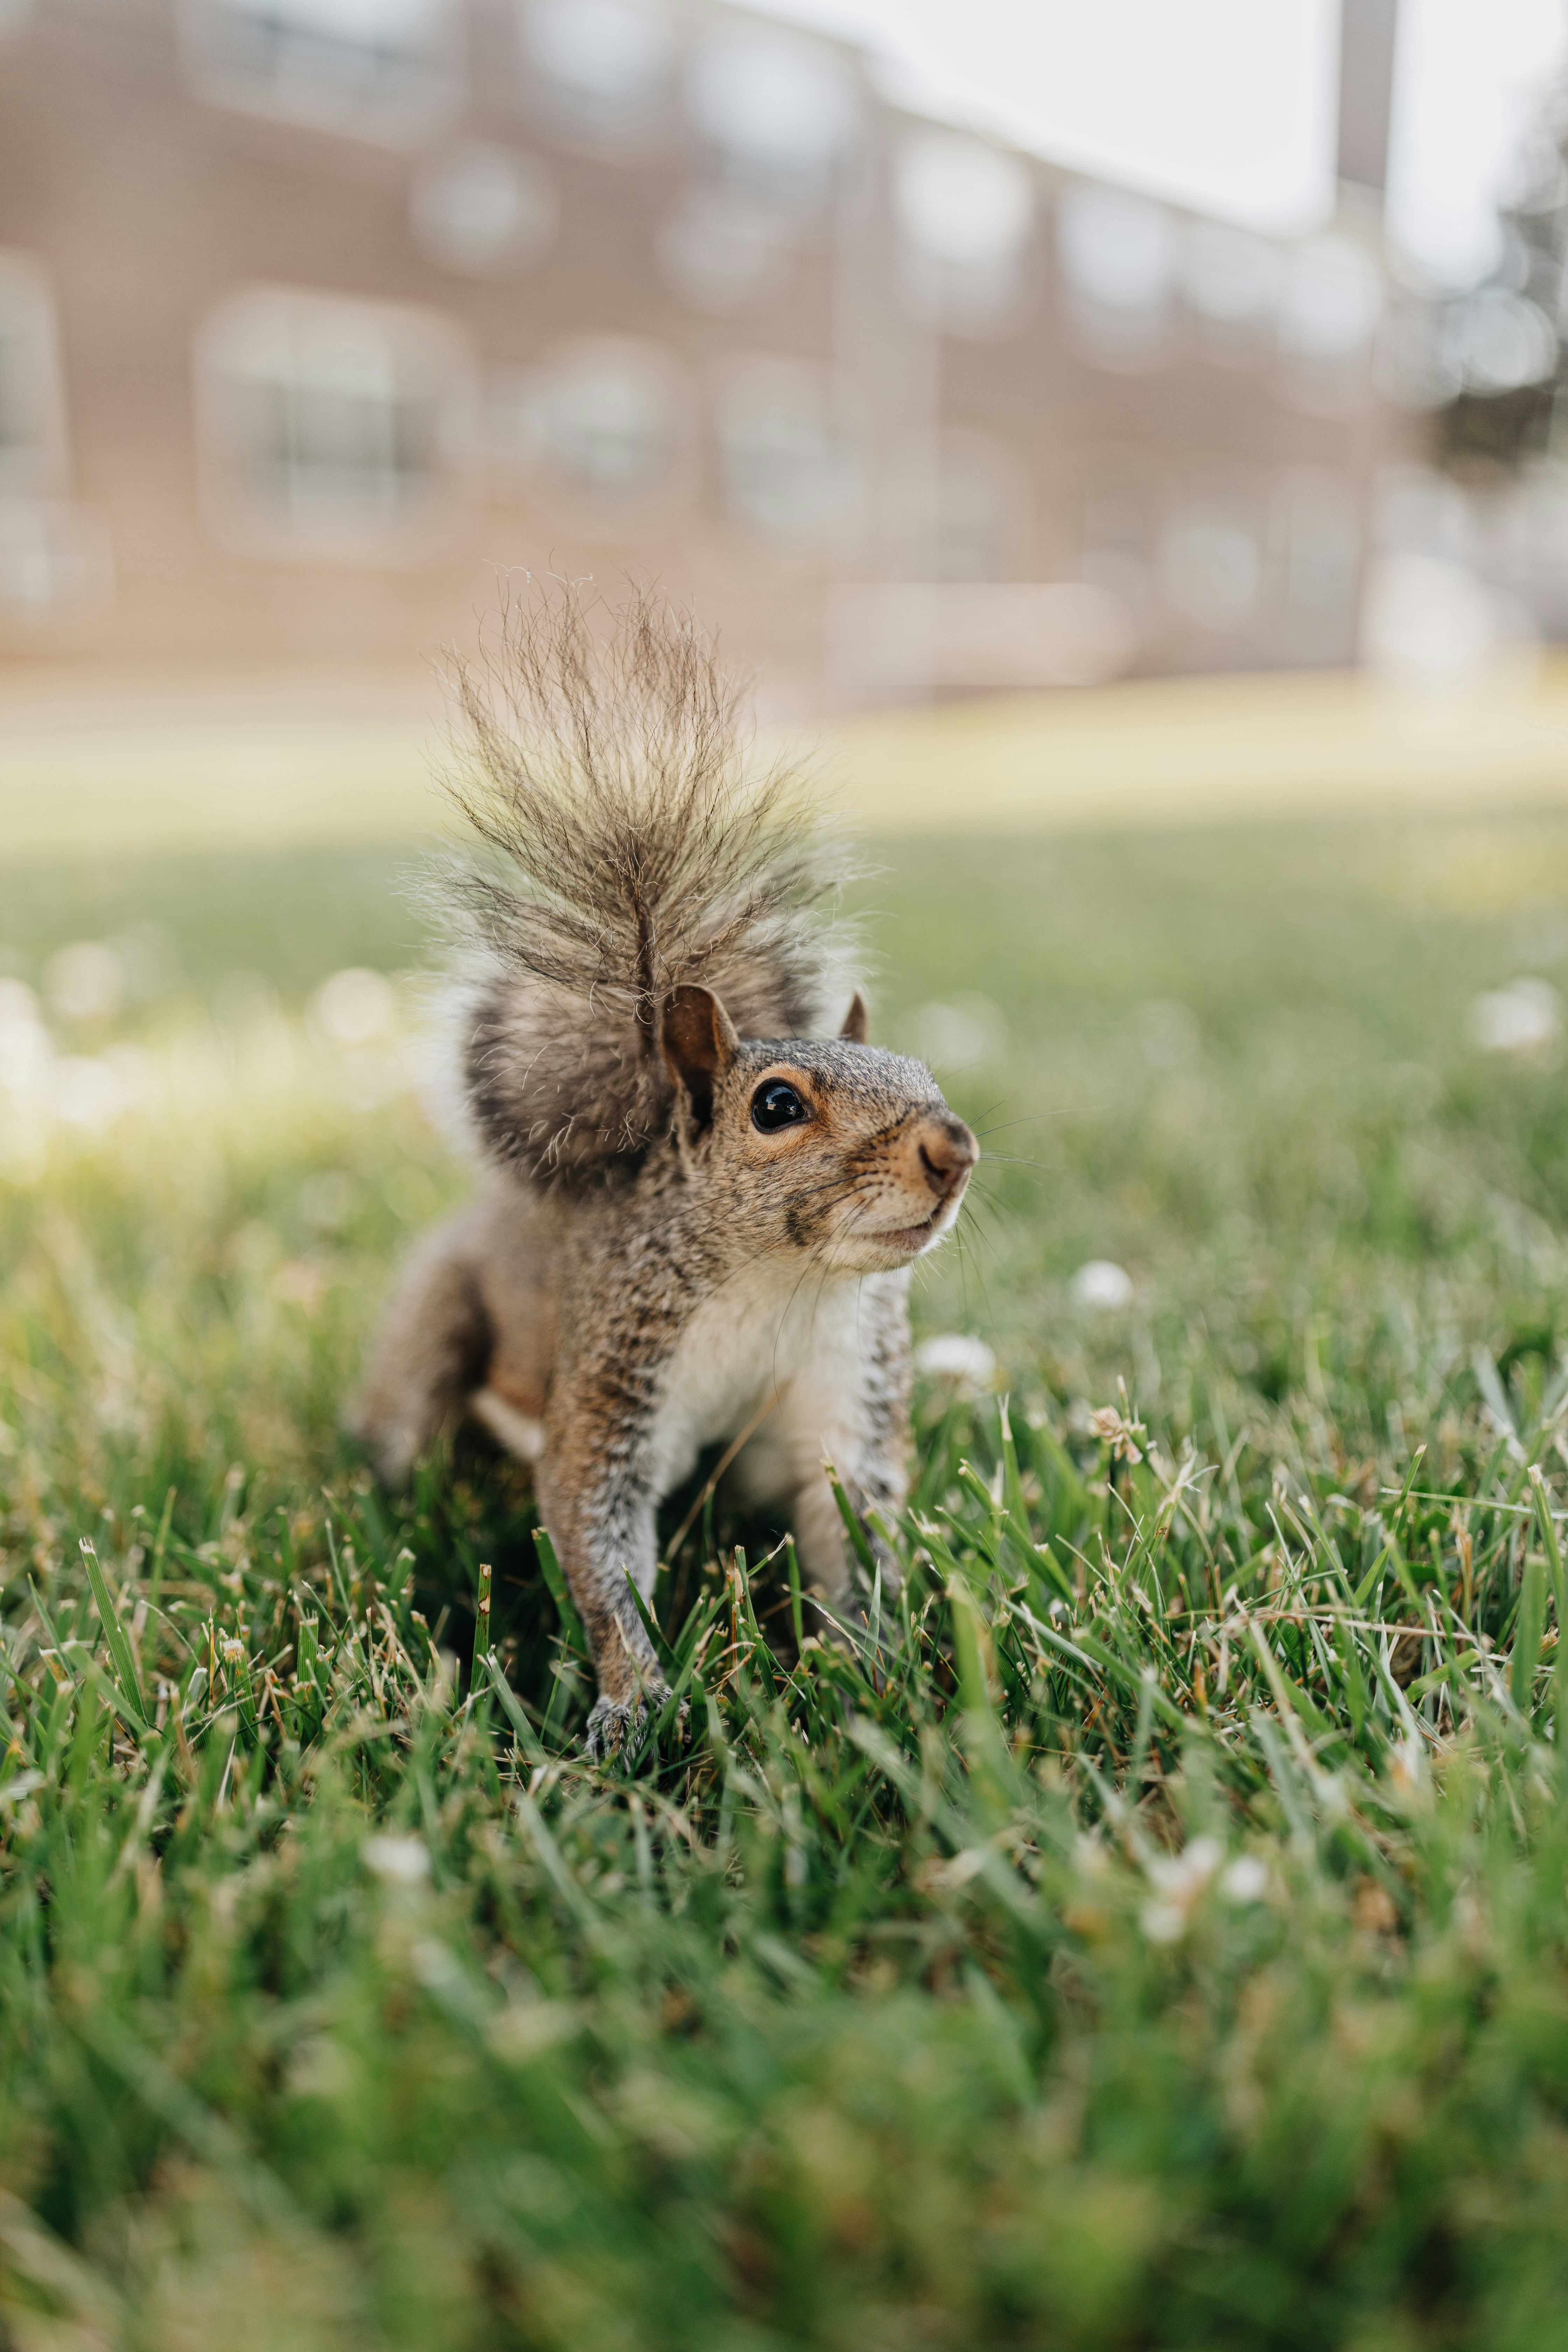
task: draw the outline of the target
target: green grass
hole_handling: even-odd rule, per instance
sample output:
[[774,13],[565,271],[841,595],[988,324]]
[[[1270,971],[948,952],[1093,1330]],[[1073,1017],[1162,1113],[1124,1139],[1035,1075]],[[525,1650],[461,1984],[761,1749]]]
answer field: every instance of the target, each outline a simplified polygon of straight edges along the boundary
[[[348,961],[408,970],[418,934],[390,885],[403,852],[31,871],[7,903],[11,972],[40,982],[65,940],[159,931],[144,983],[112,1021],[56,1027],[61,1049],[120,1073],[128,1107],[96,1131],[50,1125],[44,1097],[0,1097],[0,2341],[34,2347],[1518,2347],[1568,2344],[1568,1811],[1563,1540],[1568,1113],[1562,1072],[1483,1054],[1469,1035],[1474,995],[1568,961],[1568,823],[1536,822],[899,848],[879,884],[884,1034],[972,1040],[951,1089],[992,1152],[970,1236],[917,1297],[920,1329],[985,1335],[1010,1399],[921,1391],[916,1488],[877,1649],[796,1648],[787,1563],[769,1530],[700,1508],[660,1582],[658,1617],[690,1707],[629,1776],[581,1762],[586,1677],[519,1474],[465,1440],[398,1501],[378,1495],[335,1426],[397,1249],[463,1188],[391,1036],[335,1046],[306,1015],[320,982]],[[1128,1269],[1129,1307],[1079,1304],[1071,1277],[1091,1257]],[[495,1570],[489,1626],[475,1635],[480,1563]]]

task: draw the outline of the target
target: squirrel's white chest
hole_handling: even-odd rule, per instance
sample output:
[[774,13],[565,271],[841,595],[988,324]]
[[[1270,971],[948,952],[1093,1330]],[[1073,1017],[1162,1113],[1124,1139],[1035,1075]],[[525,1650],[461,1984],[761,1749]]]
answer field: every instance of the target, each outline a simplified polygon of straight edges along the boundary
[[773,1398],[790,1394],[795,1417],[817,1397],[825,1423],[832,1419],[846,1391],[853,1387],[861,1307],[859,1281],[800,1280],[799,1268],[770,1268],[735,1277],[701,1306],[686,1325],[667,1362],[650,1435],[651,1466],[658,1493],[667,1493],[689,1475],[703,1446],[732,1441],[766,1414]]

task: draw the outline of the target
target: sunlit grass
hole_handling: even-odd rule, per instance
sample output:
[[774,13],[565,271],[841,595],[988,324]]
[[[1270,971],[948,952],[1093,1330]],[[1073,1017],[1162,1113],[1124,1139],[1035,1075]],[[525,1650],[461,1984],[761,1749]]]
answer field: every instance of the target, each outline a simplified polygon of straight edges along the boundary
[[21,930],[0,1190],[0,2323],[18,2346],[799,2347],[1520,2347],[1554,2343],[1568,2294],[1568,1798],[1562,1776],[1567,1148],[1558,1040],[1489,1047],[1475,999],[1563,972],[1562,867],[1500,826],[1478,847],[1533,880],[1474,908],[1416,885],[1463,862],[1440,831],[901,852],[884,881],[884,1033],[974,1055],[949,1079],[993,1155],[971,1242],[917,1297],[920,1330],[985,1338],[1000,1360],[994,1391],[925,1382],[902,1586],[842,1648],[806,1639],[777,1531],[676,1498],[657,1618],[680,1697],[630,1774],[584,1766],[584,1660],[521,1475],[463,1440],[396,1499],[377,1493],[336,1424],[396,1251],[465,1185],[424,1104],[411,989],[321,991],[337,966],[410,961],[406,916],[372,917],[384,875],[268,868],[260,911],[241,878],[163,879],[164,992],[69,1015],[49,959],[62,939],[119,936],[136,909],[104,891]]
[[[940,707],[838,714],[805,726],[764,726],[763,745],[804,747],[848,814],[883,837],[981,828],[994,833],[1302,817],[1563,806],[1568,801],[1568,667],[1551,661],[1451,685],[1392,683],[1363,674],[1296,674],[1134,680],[1096,689],[972,698]],[[451,708],[435,649],[429,666],[336,680],[297,670],[213,679],[201,670],[159,681],[0,679],[0,869],[52,856],[259,853],[420,841],[443,829],[444,807],[433,789]]]

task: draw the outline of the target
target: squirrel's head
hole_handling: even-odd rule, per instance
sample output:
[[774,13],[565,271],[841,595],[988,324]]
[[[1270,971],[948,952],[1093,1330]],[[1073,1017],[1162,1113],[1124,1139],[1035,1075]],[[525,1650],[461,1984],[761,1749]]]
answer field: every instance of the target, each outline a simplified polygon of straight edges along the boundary
[[674,1134],[687,1177],[721,1194],[740,1246],[755,1252],[800,1251],[847,1275],[882,1272],[910,1265],[952,1229],[979,1151],[973,1134],[949,1108],[924,1065],[868,1045],[866,1003],[858,992],[839,1037],[831,1041],[742,1039],[716,993],[698,985],[678,988],[664,1006],[661,1045],[675,1087]]

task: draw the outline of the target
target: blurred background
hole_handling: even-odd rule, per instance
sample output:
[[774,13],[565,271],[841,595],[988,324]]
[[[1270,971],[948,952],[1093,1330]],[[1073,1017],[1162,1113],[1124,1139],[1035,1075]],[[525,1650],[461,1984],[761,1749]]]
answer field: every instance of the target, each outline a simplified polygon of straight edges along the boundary
[[663,583],[754,673],[763,730],[805,730],[847,807],[879,836],[882,1034],[926,1054],[963,1106],[1027,1129],[1014,1202],[1036,1271],[1096,1312],[1155,1276],[1216,1279],[1194,1250],[1268,1228],[1287,1160],[1298,1214],[1338,1233],[1381,1211],[1346,1087],[1411,1150],[1400,1233],[1426,1232],[1421,1153],[1451,1171],[1461,1129],[1477,1202],[1488,1135],[1518,1119],[1521,1167],[1545,1164],[1568,942],[1568,792],[1567,16],[1544,0],[0,0],[0,1185],[55,1184],[62,1155],[185,1149],[205,1118],[272,1107],[205,1208],[215,1253],[289,1310],[325,1296],[363,1242],[341,1349],[356,1347],[392,1246],[458,1182],[420,1101],[414,1040],[427,938],[399,879],[440,818],[442,673],[524,574]]
[[1557,399],[1565,189],[1559,143],[1563,33],[1556,0],[1117,1],[1094,12],[985,0],[961,13],[904,0],[793,0],[772,10],[690,0],[5,0],[0,14],[0,638],[12,685],[238,691],[267,674],[261,709],[371,688],[418,697],[437,648],[469,640],[500,568],[659,579],[699,607],[761,675],[766,709],[790,719],[946,697],[1181,674],[1351,667],[1455,681],[1568,631],[1568,478]]

